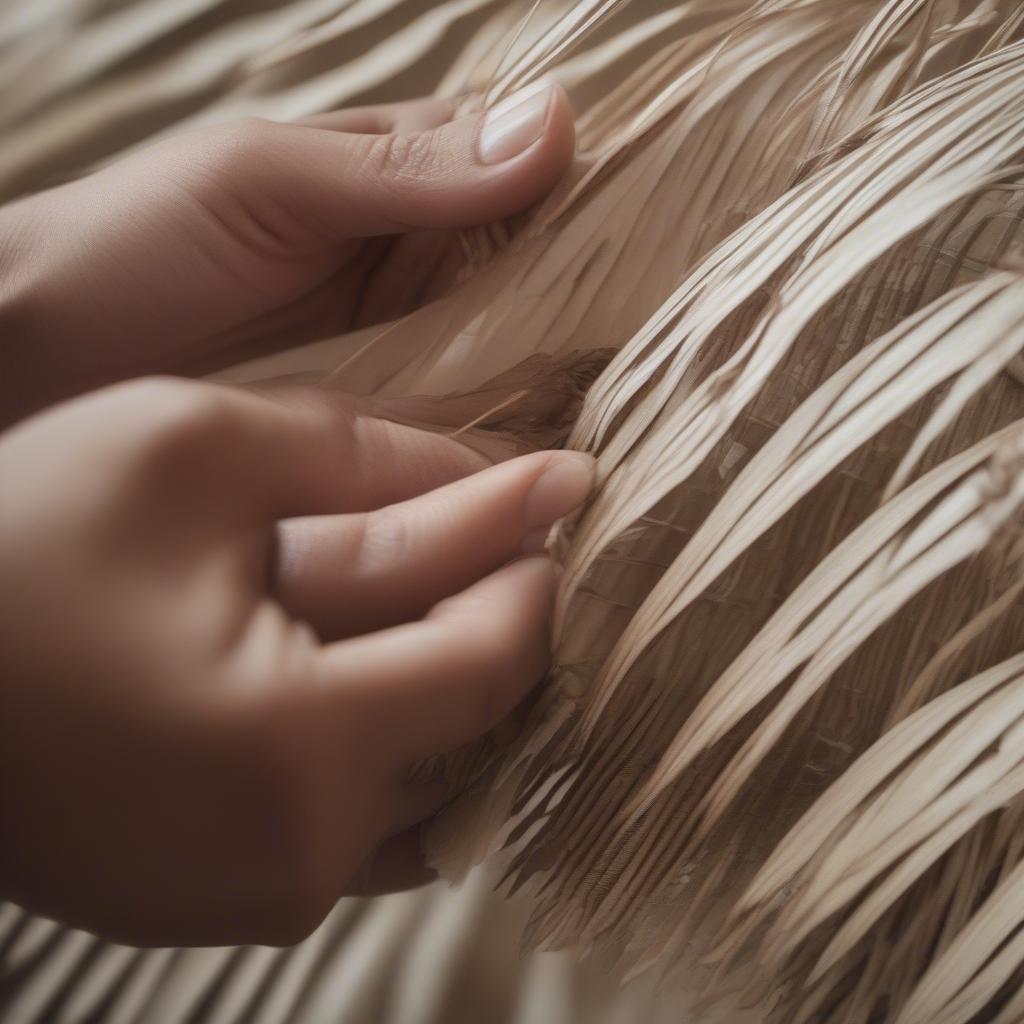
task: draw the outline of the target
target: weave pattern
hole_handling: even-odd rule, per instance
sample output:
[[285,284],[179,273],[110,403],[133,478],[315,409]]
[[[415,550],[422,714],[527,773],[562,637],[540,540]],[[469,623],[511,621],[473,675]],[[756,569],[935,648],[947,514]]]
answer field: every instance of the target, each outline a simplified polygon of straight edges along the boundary
[[[413,86],[461,96],[465,110],[486,106],[548,73],[566,84],[579,113],[579,157],[567,181],[531,214],[452,237],[438,263],[457,264],[436,300],[395,322],[239,366],[225,380],[309,370],[330,386],[379,397],[394,418],[451,433],[486,452],[496,438],[530,448],[564,444],[597,454],[600,486],[589,506],[550,539],[563,572],[553,671],[528,720],[424,771],[441,771],[461,796],[432,830],[431,856],[455,878],[484,858],[532,907],[525,941],[540,948],[578,947],[623,976],[650,971],[696,995],[693,1020],[942,1024],[1024,1020],[1024,757],[1020,507],[1024,492],[1024,253],[1024,7],[1009,0],[592,0],[528,4],[454,0],[433,4],[338,1],[274,6],[239,31],[195,29],[195,45],[167,57],[179,80],[97,42],[75,64],[46,66],[13,115],[19,144],[0,160],[0,183],[12,195],[42,166],[60,175],[159,130],[244,112],[284,118]],[[164,106],[130,139],[106,92],[135,73],[139,115],[158,91]],[[162,38],[164,4],[116,7],[140,37]],[[233,5],[204,2],[191,16],[225,19]]]

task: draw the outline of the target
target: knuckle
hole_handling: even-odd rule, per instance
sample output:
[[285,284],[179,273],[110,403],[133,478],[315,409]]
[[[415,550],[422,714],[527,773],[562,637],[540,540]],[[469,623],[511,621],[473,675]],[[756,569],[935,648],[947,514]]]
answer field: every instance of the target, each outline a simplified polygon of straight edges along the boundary
[[104,490],[97,496],[98,526],[105,530],[119,530],[128,518],[138,526],[142,515],[149,524],[177,521],[193,509],[210,504],[212,494],[225,491],[224,469],[243,429],[242,414],[225,388],[181,379],[153,377],[116,386],[116,392],[105,405],[106,417],[99,449],[109,472]]
[[370,573],[378,566],[391,564],[402,557],[409,547],[409,527],[404,516],[394,508],[386,507],[360,517],[358,521],[358,533],[353,542],[354,554],[352,563],[359,573]]
[[136,521],[140,511],[166,495],[156,486],[167,467],[167,452],[179,448],[207,417],[203,387],[171,377],[148,377],[109,386],[91,393],[55,411],[50,425],[44,419],[40,438],[47,446],[57,485],[48,484],[46,505],[67,515],[60,498],[74,501],[76,526],[96,539],[123,528],[126,517]]
[[198,472],[207,460],[198,458],[197,454],[210,452],[212,443],[221,440],[236,429],[237,415],[227,395],[218,388],[195,383],[158,379],[138,383],[129,398],[138,411],[132,418],[134,425],[134,452],[139,464],[152,470],[155,475],[177,471]]
[[249,167],[264,157],[273,142],[274,122],[254,117],[241,118],[202,134],[201,160],[208,170],[235,172],[241,167]]
[[438,143],[436,133],[426,131],[417,133],[401,134],[397,133],[374,137],[371,146],[371,169],[384,182],[399,190],[413,183],[420,184],[436,164],[438,156]]

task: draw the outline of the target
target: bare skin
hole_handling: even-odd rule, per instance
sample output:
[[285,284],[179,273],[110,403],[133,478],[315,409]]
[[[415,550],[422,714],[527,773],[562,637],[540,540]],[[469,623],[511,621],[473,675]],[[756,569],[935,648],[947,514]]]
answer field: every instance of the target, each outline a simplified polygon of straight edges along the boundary
[[486,149],[480,116],[448,120],[450,103],[430,101],[322,115],[300,125],[248,120],[171,137],[83,179],[0,209],[0,416],[19,416],[64,397],[127,377],[225,364],[264,349],[335,334],[349,326],[387,319],[415,296],[458,228],[509,216],[537,202],[557,183],[573,156],[572,114],[562,90],[534,96],[536,119],[520,125],[521,151]]
[[408,783],[411,765],[479,737],[515,707],[540,679],[547,664],[553,570],[545,557],[523,556],[541,530],[583,502],[592,484],[592,460],[572,453],[539,453],[492,466],[452,440],[373,418],[347,397],[294,387],[254,392],[150,374],[229,344],[232,351],[359,263],[362,236],[410,227],[445,228],[510,213],[535,201],[554,184],[572,153],[571,117],[559,92],[549,96],[535,141],[495,164],[478,160],[480,124],[413,125],[412,137],[356,134],[368,126],[384,130],[436,108],[422,104],[342,115],[329,127],[245,125],[173,139],[76,183],[0,211],[0,292],[2,411],[9,425],[0,442],[0,896],[108,937],[137,944],[292,943],[312,930],[342,893],[389,891],[425,881],[417,826],[440,806],[440,787]]

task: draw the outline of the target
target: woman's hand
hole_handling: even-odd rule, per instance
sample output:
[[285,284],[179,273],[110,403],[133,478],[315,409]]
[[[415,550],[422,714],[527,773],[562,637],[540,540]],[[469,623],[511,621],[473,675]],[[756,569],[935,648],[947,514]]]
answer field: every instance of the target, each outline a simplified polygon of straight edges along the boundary
[[[201,372],[251,355],[400,315],[428,296],[441,259],[458,250],[439,231],[510,216],[541,199],[561,177],[573,156],[573,120],[564,94],[558,87],[543,87],[508,99],[488,114],[451,119],[451,103],[426,101],[324,115],[299,124],[246,121],[169,138],[81,180],[23,200],[0,211],[0,426],[62,398],[114,381],[154,372]],[[369,239],[399,233],[401,239]]]
[[0,893],[34,910],[122,941],[145,944],[290,943],[310,932],[342,893],[397,888],[424,880],[416,824],[438,807],[438,787],[407,782],[411,765],[476,738],[507,714],[543,675],[554,571],[545,558],[521,558],[550,524],[582,502],[591,484],[591,460],[572,453],[540,453],[481,470],[480,457],[442,437],[367,417],[350,401],[319,391],[293,389],[259,394],[172,379],[152,378],[106,388],[29,419],[0,437]]

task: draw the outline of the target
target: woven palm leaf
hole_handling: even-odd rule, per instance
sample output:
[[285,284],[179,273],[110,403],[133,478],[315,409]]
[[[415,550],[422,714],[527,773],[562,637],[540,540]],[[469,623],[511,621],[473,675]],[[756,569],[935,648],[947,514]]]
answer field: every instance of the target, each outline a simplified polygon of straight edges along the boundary
[[494,897],[494,877],[479,871],[455,892],[440,884],[422,891],[370,900],[344,899],[312,937],[288,951],[256,947],[140,950],[119,946],[23,913],[7,905],[0,913],[0,1019],[14,1024],[258,1024],[562,1024],[674,1024],[679,1016],[662,1002],[651,983],[637,982],[621,990],[566,954],[548,953],[518,956],[525,909]]
[[1024,676],[1020,509],[1024,494],[1024,189],[1024,5],[1008,0],[584,0],[519,4],[481,0],[255,3],[107,4],[50,0],[27,14],[10,7],[0,23],[4,62],[26,87],[0,114],[10,126],[0,168],[5,195],[70,174],[164,130],[241,113],[290,118],[319,108],[438,89],[480,108],[545,74],[566,83],[581,118],[578,162],[554,195],[528,215],[449,238],[422,274],[436,300],[393,322],[254,361],[223,374],[231,381],[306,371],[330,386],[378,397],[386,415],[453,434],[475,447],[569,445],[598,455],[600,487],[588,506],[549,539],[563,570],[552,672],[526,723],[422,770],[441,772],[459,796],[431,831],[430,856],[454,878],[478,861],[529,904],[528,946],[576,949],[623,978],[642,972],[697,999],[689,1019],[918,1024],[1024,1021]]

